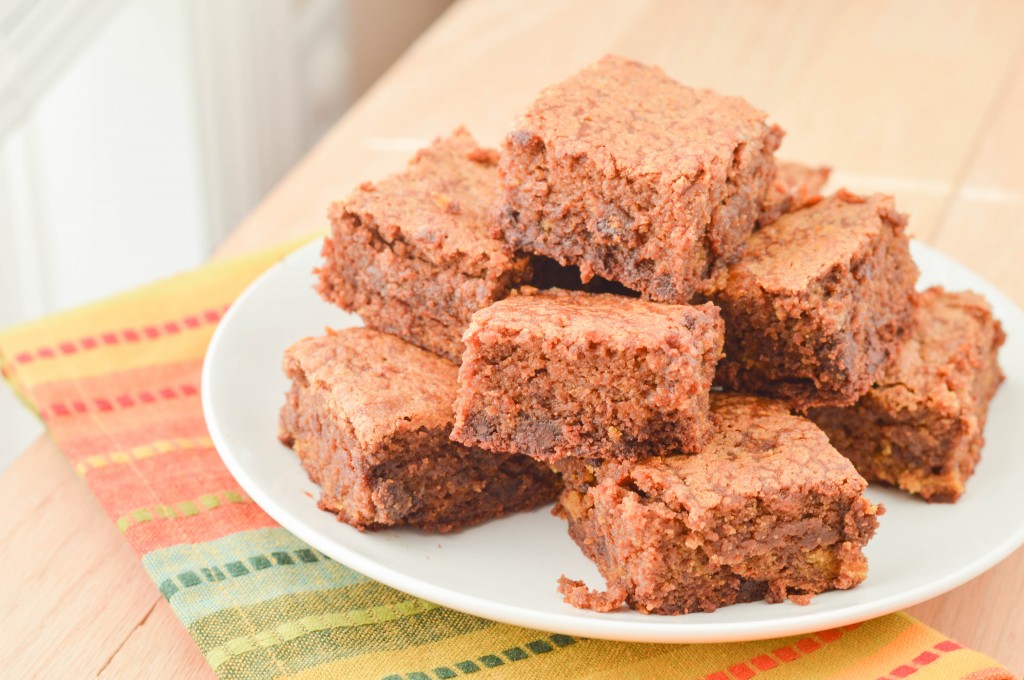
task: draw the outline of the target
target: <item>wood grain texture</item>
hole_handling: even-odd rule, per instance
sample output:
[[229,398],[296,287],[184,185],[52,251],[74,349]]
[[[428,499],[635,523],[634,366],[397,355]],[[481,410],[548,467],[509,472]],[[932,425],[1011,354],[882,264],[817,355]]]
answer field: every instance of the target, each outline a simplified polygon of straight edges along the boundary
[[[154,621],[153,612],[165,612],[160,631],[148,638],[151,643],[159,642],[148,655],[137,655],[129,662],[136,671],[111,677],[168,677],[193,678],[214,677],[211,670],[121,535],[61,453],[48,438],[39,438],[0,479],[0,494],[5,506],[0,521],[0,559],[4,566],[4,577],[0,582],[0,641],[0,676],[14,678],[77,678],[104,675],[119,657],[138,648],[132,642]],[[168,656],[168,649],[176,652],[162,668],[144,662],[153,655]]]
[[[781,156],[836,168],[831,187],[895,193],[899,207],[911,215],[911,232],[983,274],[1020,305],[1024,305],[1024,165],[1024,32],[1024,2],[798,2],[540,1],[463,0],[446,13],[267,197],[217,251],[220,258],[325,228],[326,206],[358,183],[400,168],[415,148],[464,122],[484,142],[496,145],[514,117],[544,85],[557,81],[608,51],[660,64],[681,81],[747,97],[788,130]],[[152,668],[155,677],[211,677],[208,668],[115,529],[51,443],[38,441],[0,480],[5,509],[0,518],[0,552],[9,566],[0,586],[0,610],[12,613],[0,623],[0,665],[14,677],[136,677]],[[996,568],[946,595],[912,608],[910,614],[1024,674],[1024,550],[1019,550]]]
[[157,680],[172,678],[185,678],[199,680],[216,677],[198,648],[187,633],[165,600],[160,596],[148,614],[131,632],[122,645],[108,660],[98,676],[101,680],[115,680],[123,678],[150,678]]

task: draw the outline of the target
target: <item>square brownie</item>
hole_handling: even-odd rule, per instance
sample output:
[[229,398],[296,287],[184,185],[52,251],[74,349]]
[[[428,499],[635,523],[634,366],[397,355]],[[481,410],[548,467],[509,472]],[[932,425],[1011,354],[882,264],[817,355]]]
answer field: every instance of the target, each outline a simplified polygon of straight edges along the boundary
[[701,281],[724,262],[734,258],[753,229],[775,172],[774,154],[783,132],[766,124],[766,115],[742,99],[686,87],[670,79],[661,69],[609,55],[564,82],[544,90],[507,136],[500,166],[505,195],[500,227],[506,240],[516,248],[555,259],[563,265],[578,265],[585,283],[595,274],[618,282],[652,300],[686,304]]
[[548,467],[525,456],[489,452],[457,444],[447,438],[452,424],[451,408],[457,389],[457,366],[395,337],[369,329],[353,328],[299,341],[285,352],[284,370],[293,383],[280,416],[280,440],[294,449],[312,480],[321,486],[320,508],[337,514],[339,519],[362,530],[407,524],[427,531],[448,532],[495,517],[547,503],[557,497],[559,481]]
[[820,191],[830,176],[832,170],[827,167],[812,167],[793,162],[777,161],[775,177],[762,204],[761,214],[758,219],[758,227],[763,227],[775,221],[782,215],[813,204],[821,199]]
[[800,410],[823,405],[848,405],[854,403],[878,378],[910,324],[913,290],[918,271],[910,256],[904,216],[896,212],[891,197],[877,195],[864,198],[842,191],[807,208],[783,215],[778,221],[754,233],[741,260],[716,275],[705,294],[720,307],[728,330],[724,357],[715,380],[720,384],[736,391],[761,393],[787,400]]
[[862,496],[867,484],[850,462],[831,446],[825,434],[807,419],[791,415],[784,403],[758,397],[713,393],[711,404],[720,426],[705,447],[696,455],[667,455],[638,462],[565,460],[556,464],[566,483],[556,511],[568,520],[570,535],[608,580],[607,594],[590,593],[582,583],[562,578],[560,590],[571,605],[607,611],[625,602],[642,613],[680,614],[762,599],[776,603],[788,598],[801,603],[826,590],[851,588],[865,579],[868,565],[861,549],[874,534],[881,509]]
[[404,171],[376,183],[363,183],[344,201],[333,204],[330,209],[331,233],[324,241],[318,288],[323,298],[361,316],[367,326],[399,336],[408,341],[457,362],[462,352],[461,337],[473,312],[507,295],[511,289],[530,280],[529,260],[493,236],[496,206],[499,202],[497,151],[480,147],[466,130],[461,128],[417,153]]
[[921,294],[914,312],[915,321],[912,332],[900,345],[895,359],[870,390],[852,407],[813,409],[809,415],[829,436],[834,446],[851,460],[866,479],[890,484],[920,496],[930,502],[955,502],[961,495],[979,459],[989,403],[1003,378],[997,362],[998,349],[1006,339],[1001,327],[980,295],[967,292],[952,293],[933,287]]
[[717,309],[709,304],[697,307],[664,304],[612,295],[552,290],[510,297],[476,313],[464,337],[466,348],[460,372],[452,439],[489,450],[522,453],[548,462],[566,456],[637,458],[670,449],[698,450],[713,429],[708,413],[708,394],[722,348],[724,328]]

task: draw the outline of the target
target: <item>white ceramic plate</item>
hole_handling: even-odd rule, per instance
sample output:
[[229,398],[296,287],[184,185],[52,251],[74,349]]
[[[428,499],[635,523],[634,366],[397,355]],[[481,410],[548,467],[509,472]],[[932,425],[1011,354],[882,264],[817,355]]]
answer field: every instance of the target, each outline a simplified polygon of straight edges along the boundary
[[939,595],[984,572],[1024,543],[1024,356],[1024,313],[998,291],[970,271],[925,246],[914,244],[913,253],[922,271],[922,286],[940,283],[951,289],[973,289],[988,297],[1009,338],[999,357],[1007,378],[991,406],[983,458],[962,499],[956,505],[931,505],[889,489],[871,486],[868,496],[888,507],[878,532],[867,548],[871,574],[853,590],[830,592],[815,597],[810,605],[749,603],[683,616],[654,616],[625,611],[603,614],[578,610],[563,603],[555,588],[561,574],[604,588],[598,572],[568,537],[566,525],[545,508],[491,522],[451,535],[430,535],[406,529],[361,533],[315,507],[319,489],[310,482],[291,451],[277,442],[277,414],[288,386],[280,367],[283,350],[302,336],[322,334],[324,328],[360,325],[359,319],[324,303],[312,289],[319,244],[314,242],[291,255],[255,281],[226,314],[212,341],[204,368],[202,394],[207,423],[222,459],[244,489],[275,520],[320,551],[374,579],[438,604],[502,622],[566,634],[629,641],[664,642],[709,642],[759,639],[819,630],[882,615]]

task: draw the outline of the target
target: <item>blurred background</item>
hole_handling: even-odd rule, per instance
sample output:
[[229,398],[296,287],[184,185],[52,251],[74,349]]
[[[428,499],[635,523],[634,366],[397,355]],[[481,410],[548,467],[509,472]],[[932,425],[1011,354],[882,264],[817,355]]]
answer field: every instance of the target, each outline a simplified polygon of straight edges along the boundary
[[[197,266],[361,93],[366,90],[449,4],[447,0],[0,0],[0,329],[87,302]],[[42,427],[5,386],[0,386],[0,472],[42,431]]]

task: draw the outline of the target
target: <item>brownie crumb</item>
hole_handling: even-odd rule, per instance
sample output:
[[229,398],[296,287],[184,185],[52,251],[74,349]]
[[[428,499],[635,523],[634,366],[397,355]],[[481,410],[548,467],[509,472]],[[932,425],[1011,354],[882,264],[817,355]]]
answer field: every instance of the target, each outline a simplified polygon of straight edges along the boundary
[[586,609],[598,612],[609,612],[621,608],[626,601],[627,591],[619,585],[613,585],[603,592],[589,589],[583,581],[572,580],[563,575],[558,579],[558,591],[563,597],[563,601],[578,609]]
[[813,598],[813,593],[803,593],[801,594],[792,594],[788,595],[788,599],[792,602],[796,604],[801,606],[805,606],[809,605]]

